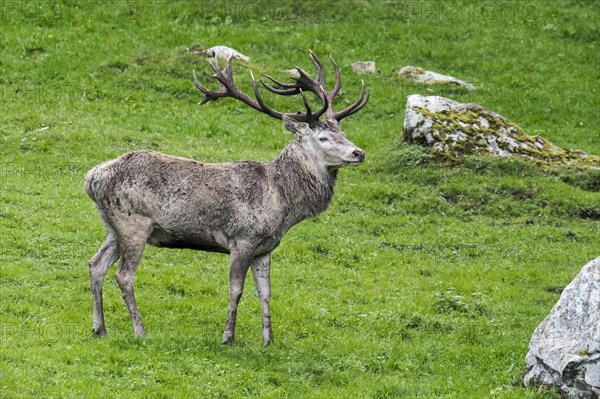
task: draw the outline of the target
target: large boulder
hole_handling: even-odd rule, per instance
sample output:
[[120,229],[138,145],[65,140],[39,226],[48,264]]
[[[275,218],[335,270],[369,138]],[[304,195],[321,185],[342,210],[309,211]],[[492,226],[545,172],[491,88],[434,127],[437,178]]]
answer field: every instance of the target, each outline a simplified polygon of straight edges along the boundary
[[469,90],[475,90],[475,86],[470,83],[464,81],[454,77],[447,75],[440,74],[436,72],[425,70],[421,68],[412,66],[407,66],[400,68],[397,72],[398,74],[407,80],[418,83],[428,84],[432,84],[463,87]]
[[569,165],[600,168],[600,157],[587,154],[583,151],[562,149],[542,137],[528,135],[517,125],[506,118],[477,104],[465,104],[443,97],[414,94],[407,97],[403,134],[406,141],[430,147],[434,154],[454,159],[466,155],[491,155],[499,157],[521,156],[548,166]]
[[537,328],[532,336],[526,358],[526,371],[524,382],[526,386],[542,386],[555,387],[561,392],[573,398],[590,399],[600,397],[600,257],[587,264],[570,284],[564,289],[559,300],[549,314]]

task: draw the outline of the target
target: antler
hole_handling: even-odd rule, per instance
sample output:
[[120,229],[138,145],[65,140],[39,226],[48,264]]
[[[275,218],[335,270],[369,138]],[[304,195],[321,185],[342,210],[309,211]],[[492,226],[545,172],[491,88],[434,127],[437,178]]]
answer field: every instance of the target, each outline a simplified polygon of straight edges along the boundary
[[[292,77],[294,83],[283,83],[266,74],[265,75],[276,87],[270,85],[261,80],[260,82],[266,89],[275,94],[287,96],[301,94],[307,113],[286,114],[290,117],[298,121],[312,124],[316,123],[321,115],[326,113],[329,120],[335,120],[339,122],[344,118],[357,112],[365,106],[368,101],[369,93],[365,93],[364,80],[361,84],[361,92],[357,101],[342,111],[334,112],[333,103],[341,87],[340,71],[332,56],[330,56],[335,72],[336,81],[333,90],[326,92],[326,75],[323,62],[310,50],[310,57],[315,69],[315,79],[311,78],[306,72],[296,66],[300,77]],[[282,119],[284,113],[273,110],[264,103],[253,74],[251,73],[253,89],[256,100],[251,98],[237,88],[233,79],[231,63],[232,57],[227,58],[225,69],[221,69],[217,60],[210,63],[215,72],[214,76],[221,84],[219,91],[209,90],[198,81],[195,71],[193,72],[195,85],[204,93],[205,97],[200,104],[204,104],[222,97],[234,97],[256,110],[278,119]],[[304,92],[311,92],[320,98],[323,105],[317,112],[313,114]]]
[[[217,60],[209,62],[215,72],[213,76],[222,84],[218,91],[206,89],[198,80],[194,69],[193,74],[196,87],[204,93],[205,97],[200,103],[200,105],[224,97],[232,97],[244,103],[254,109],[280,120],[283,118],[284,113],[275,110],[266,105],[259,91],[254,75],[251,73],[253,89],[256,101],[238,89],[233,79],[232,68],[232,55],[227,58],[225,69],[221,69]],[[318,87],[305,87],[306,91],[310,91],[314,93],[322,99],[323,105],[321,109],[313,114],[303,91],[300,90],[307,113],[286,114],[290,117],[300,122],[311,123],[317,122],[319,118],[328,108],[328,102],[326,98]],[[264,86],[265,84],[261,81]]]
[[326,75],[323,63],[311,50],[310,55],[315,69],[316,79],[310,78],[303,70],[296,66],[296,69],[300,76],[291,78],[296,82],[290,84],[281,82],[266,74],[264,75],[278,87],[274,88],[261,81],[264,87],[275,94],[286,95],[293,95],[309,88],[313,89],[319,85],[321,95],[318,94],[321,100],[328,103],[327,114],[328,119],[340,122],[344,118],[357,112],[365,106],[369,98],[369,93],[365,93],[365,89],[364,80],[361,80],[361,90],[360,95],[356,102],[342,111],[334,112],[333,107],[334,100],[339,92],[341,85],[340,71],[335,61],[331,55],[329,56],[334,67],[335,75],[335,84],[333,90],[326,92]]

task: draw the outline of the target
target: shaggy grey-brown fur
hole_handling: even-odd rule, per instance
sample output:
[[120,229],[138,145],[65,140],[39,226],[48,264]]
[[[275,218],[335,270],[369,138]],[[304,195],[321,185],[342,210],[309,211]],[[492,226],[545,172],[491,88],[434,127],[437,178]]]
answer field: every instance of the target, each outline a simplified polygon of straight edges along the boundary
[[186,248],[230,254],[230,304],[223,342],[230,343],[234,340],[235,320],[247,270],[251,267],[261,303],[263,318],[263,340],[265,344],[273,341],[269,310],[270,292],[270,255],[290,228],[302,220],[325,210],[333,196],[338,169],[344,166],[360,164],[364,159],[364,152],[348,140],[336,121],[322,121],[310,126],[284,116],[284,126],[298,138],[287,146],[274,161],[263,163],[250,161],[210,164],[150,151],[132,152],[97,166],[85,176],[85,191],[96,205],[106,230],[106,240],[95,256],[89,261],[94,315],[94,331],[100,335],[106,334],[102,302],[103,279],[109,267],[120,258],[116,278],[130,313],[136,335],[146,335],[133,291],[134,278],[145,244],[171,248]]

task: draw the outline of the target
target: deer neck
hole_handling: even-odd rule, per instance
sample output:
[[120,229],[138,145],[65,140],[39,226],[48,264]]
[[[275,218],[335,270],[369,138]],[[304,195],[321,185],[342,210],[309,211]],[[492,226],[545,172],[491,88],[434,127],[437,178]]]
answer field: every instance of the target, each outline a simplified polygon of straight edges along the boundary
[[282,152],[272,163],[274,170],[275,184],[288,210],[291,224],[295,224],[304,219],[315,215],[326,210],[334,194],[334,188],[337,176],[337,169],[329,169],[315,160],[304,148],[300,142],[296,140],[287,146]]

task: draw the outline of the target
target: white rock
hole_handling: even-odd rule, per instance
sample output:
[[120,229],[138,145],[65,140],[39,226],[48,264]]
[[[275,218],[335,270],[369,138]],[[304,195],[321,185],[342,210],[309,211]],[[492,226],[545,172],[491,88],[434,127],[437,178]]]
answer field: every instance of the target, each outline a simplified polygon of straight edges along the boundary
[[590,399],[600,397],[600,257],[586,264],[577,276],[563,291],[560,298],[551,311],[534,332],[529,345],[529,351],[526,357],[526,371],[524,382],[526,386],[536,385],[555,386],[563,393],[573,398]]
[[376,65],[374,61],[367,61],[363,62],[356,62],[351,65],[354,72],[358,74],[372,73],[376,73],[377,72]]
[[234,58],[247,62],[250,62],[250,58],[242,54],[236,50],[232,48],[226,46],[218,45],[219,46],[214,46],[205,50],[205,54],[209,57],[214,57],[218,59],[227,59],[232,53]]
[[466,88],[469,90],[475,90],[475,86],[469,83],[451,76],[439,74],[435,72],[412,66],[405,66],[398,70],[398,74],[409,80],[420,83],[431,84],[448,84],[455,85]]

